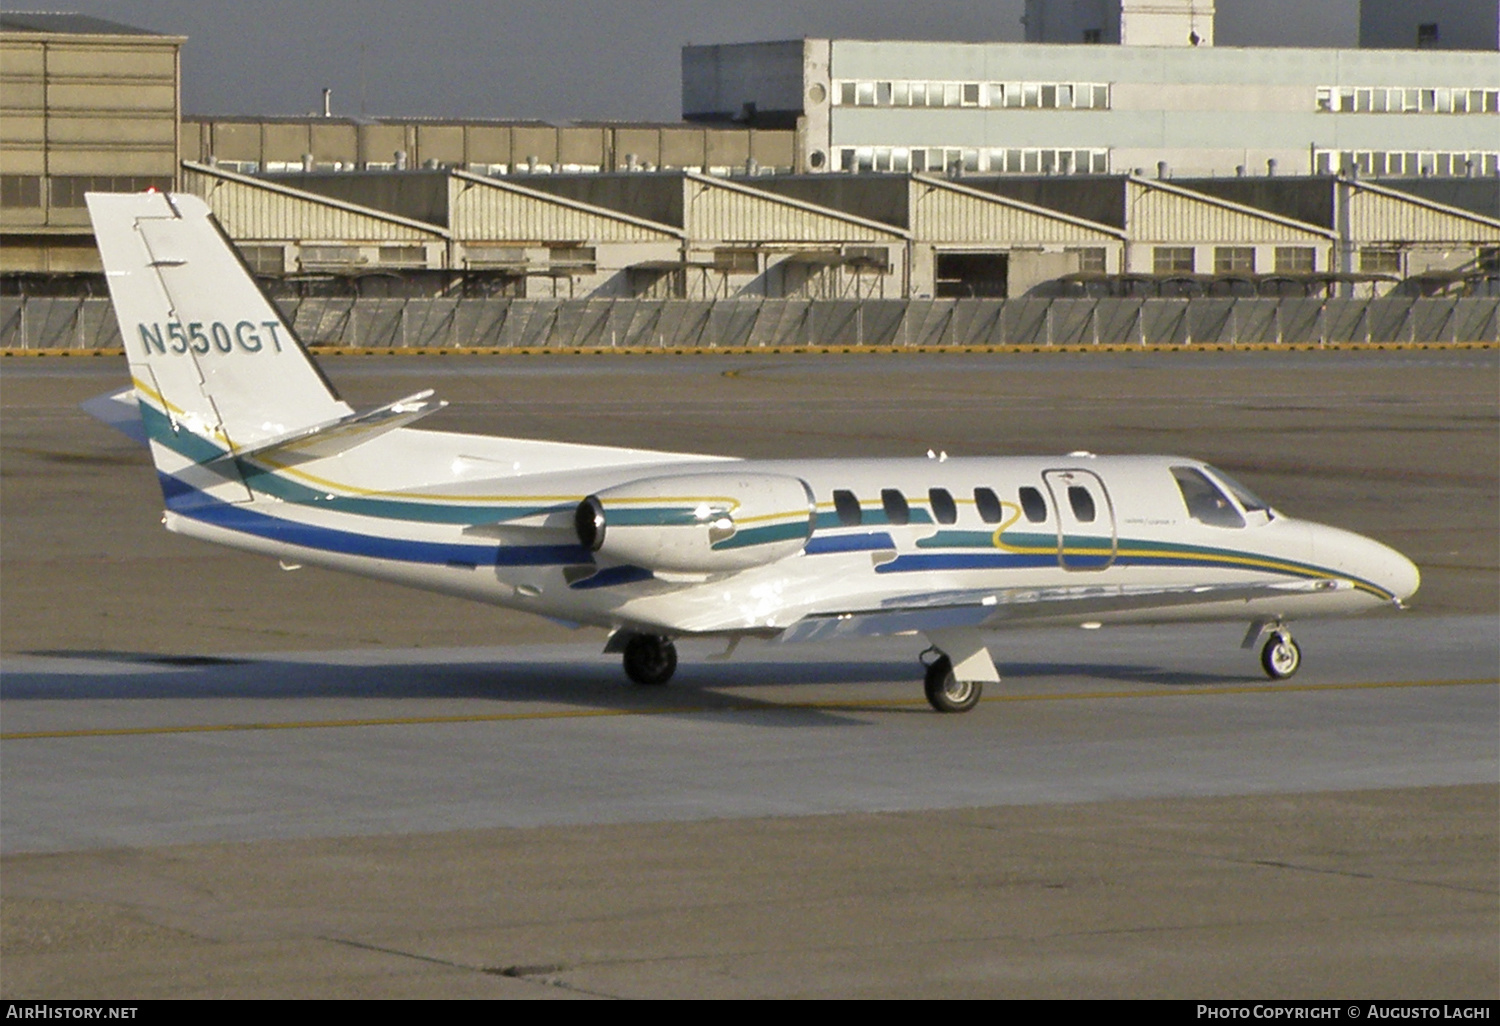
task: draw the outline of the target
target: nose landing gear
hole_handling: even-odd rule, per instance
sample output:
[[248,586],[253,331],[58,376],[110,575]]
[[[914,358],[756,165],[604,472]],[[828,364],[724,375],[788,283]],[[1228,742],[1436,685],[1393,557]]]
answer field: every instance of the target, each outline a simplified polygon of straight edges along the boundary
[[1246,649],[1252,648],[1262,637],[1267,638],[1260,652],[1261,666],[1271,680],[1284,680],[1294,675],[1300,667],[1301,659],[1300,647],[1293,638],[1289,629],[1279,620],[1258,620],[1252,622],[1242,645]]
[[1261,652],[1261,660],[1262,666],[1268,677],[1274,680],[1288,679],[1295,674],[1300,666],[1301,657],[1300,648],[1288,631],[1282,629],[1274,632],[1266,642]]

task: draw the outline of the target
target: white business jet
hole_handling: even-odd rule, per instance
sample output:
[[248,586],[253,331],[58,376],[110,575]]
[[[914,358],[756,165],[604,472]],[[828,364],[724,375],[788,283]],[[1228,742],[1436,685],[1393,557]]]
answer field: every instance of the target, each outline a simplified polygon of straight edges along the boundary
[[1233,620],[1248,622],[1244,648],[1263,644],[1260,663],[1274,680],[1295,674],[1302,656],[1287,626],[1291,618],[1350,614],[1403,603],[1419,587],[1418,569],[1399,553],[1364,536],[1282,515],[1226,475],[1197,460],[1168,456],[749,461],[710,456],[476,436],[412,428],[411,423],[445,405],[425,392],[361,413],[339,400],[275,306],[262,293],[202,200],[188,194],[89,195],[88,202],[134,385],[114,399],[134,403],[158,472],[170,531],[296,563],[330,568],[608,629],[606,651],[623,654],[625,674],[638,685],[663,685],[675,671],[675,638],[810,640],[881,634],[923,634],[926,697],[941,712],[969,711],[999,675],[986,647],[985,633],[1008,625]]

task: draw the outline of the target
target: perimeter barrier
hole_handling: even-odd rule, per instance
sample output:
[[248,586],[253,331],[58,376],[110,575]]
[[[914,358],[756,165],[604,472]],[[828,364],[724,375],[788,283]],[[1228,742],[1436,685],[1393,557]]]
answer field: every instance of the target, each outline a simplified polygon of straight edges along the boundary
[[[619,299],[557,300],[478,298],[308,298],[278,303],[303,340],[310,345],[378,349],[675,349],[829,347],[1141,346],[1500,342],[1500,297],[1450,298],[1385,297],[1373,299],[1221,298],[802,301],[745,299],[710,301]],[[109,299],[0,297],[0,350],[90,350],[119,348],[122,344]]]

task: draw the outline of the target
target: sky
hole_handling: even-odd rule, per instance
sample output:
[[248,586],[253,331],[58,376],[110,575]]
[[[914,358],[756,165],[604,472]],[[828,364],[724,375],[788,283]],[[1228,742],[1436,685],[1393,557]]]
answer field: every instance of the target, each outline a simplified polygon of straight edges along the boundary
[[[680,118],[680,47],[689,43],[723,43],[806,37],[1020,42],[1023,0],[613,0],[441,0],[424,4],[381,0],[52,0],[42,5],[3,0],[6,10],[69,10],[189,39],[183,50],[183,112],[192,115],[305,114],[321,108],[321,89],[332,88],[335,115],[467,117],[505,119],[675,121]],[[1357,40],[1358,0],[1217,0],[1216,34],[1219,45],[1353,46]]]

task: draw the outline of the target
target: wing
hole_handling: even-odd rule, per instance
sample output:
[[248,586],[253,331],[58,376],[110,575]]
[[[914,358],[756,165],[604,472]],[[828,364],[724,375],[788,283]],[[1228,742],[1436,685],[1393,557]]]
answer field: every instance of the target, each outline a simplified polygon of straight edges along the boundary
[[794,642],[944,629],[997,627],[1013,622],[1047,618],[1083,616],[1243,600],[1354,587],[1351,582],[1329,579],[1183,586],[1179,587],[1086,585],[1040,588],[953,590],[903,596],[886,600],[877,608],[811,613],[784,630],[777,640]]

